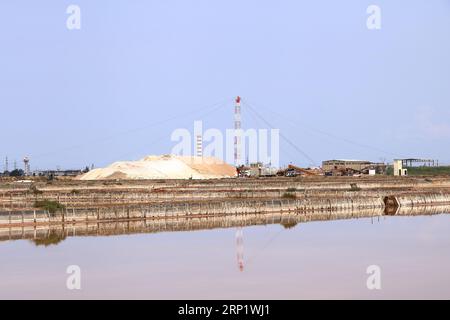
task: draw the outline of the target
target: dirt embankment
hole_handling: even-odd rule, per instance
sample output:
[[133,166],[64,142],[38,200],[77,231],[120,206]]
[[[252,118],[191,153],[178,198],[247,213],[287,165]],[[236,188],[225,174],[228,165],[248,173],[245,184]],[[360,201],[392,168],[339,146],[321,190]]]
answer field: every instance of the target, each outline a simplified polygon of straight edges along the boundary
[[[22,183],[9,182],[0,184],[0,211],[6,212],[13,211],[36,210],[36,203],[40,201],[53,201],[59,203],[68,209],[75,208],[104,208],[131,205],[209,203],[207,202],[261,201],[287,199],[321,203],[325,201],[341,202],[358,201],[374,202],[389,196],[397,197],[402,204],[406,205],[411,198],[417,199],[417,203],[423,202],[428,204],[446,199],[445,194],[450,194],[450,178],[437,178],[355,177],[324,177],[290,178],[278,178],[252,179],[170,180],[134,180],[80,181],[75,180],[46,182]],[[440,194],[445,196],[436,196]]]

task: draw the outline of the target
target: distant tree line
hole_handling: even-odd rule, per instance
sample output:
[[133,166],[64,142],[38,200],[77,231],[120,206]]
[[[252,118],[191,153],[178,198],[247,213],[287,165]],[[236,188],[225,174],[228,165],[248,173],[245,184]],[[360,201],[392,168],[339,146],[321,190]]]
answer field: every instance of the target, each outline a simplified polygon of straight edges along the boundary
[[2,175],[4,176],[11,177],[19,177],[24,176],[24,170],[20,169],[15,169],[11,171],[4,171]]
[[[0,176],[9,177],[21,177],[25,176],[25,173],[23,169],[15,169],[11,171],[4,171],[2,174],[0,171]],[[89,166],[86,166],[85,169],[81,170],[80,171],[80,172],[85,173],[89,172],[90,170]],[[35,172],[34,174],[33,172],[32,176],[36,176]]]

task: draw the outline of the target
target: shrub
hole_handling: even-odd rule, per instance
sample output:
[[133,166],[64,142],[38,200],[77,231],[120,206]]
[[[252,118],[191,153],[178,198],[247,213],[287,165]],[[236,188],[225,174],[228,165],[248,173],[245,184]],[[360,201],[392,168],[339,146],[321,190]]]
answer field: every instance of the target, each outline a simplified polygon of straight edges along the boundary
[[39,208],[48,211],[48,212],[53,214],[60,210],[64,209],[66,207],[65,206],[56,201],[46,200],[43,200],[39,201],[35,201],[34,207],[37,208]]
[[38,195],[43,193],[44,192],[40,190],[34,185],[33,184],[30,188],[30,190],[34,195]]
[[294,199],[296,198],[296,194],[287,192],[283,194],[282,197],[282,198],[289,199]]

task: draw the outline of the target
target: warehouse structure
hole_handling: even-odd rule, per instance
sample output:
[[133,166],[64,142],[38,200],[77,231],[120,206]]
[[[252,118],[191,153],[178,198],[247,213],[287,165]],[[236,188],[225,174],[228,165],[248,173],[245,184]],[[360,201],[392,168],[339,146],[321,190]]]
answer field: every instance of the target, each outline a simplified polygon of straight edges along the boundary
[[382,163],[375,163],[370,161],[362,160],[340,159],[333,160],[327,160],[322,162],[322,169],[326,174],[331,175],[340,175],[363,174],[384,174],[386,171],[386,164]]
[[428,159],[410,158],[407,158],[403,159],[394,159],[393,166],[393,171],[395,176],[404,176],[408,175],[408,169],[406,168],[423,167],[437,167],[439,166],[439,162],[438,160]]
[[403,159],[396,159],[393,161],[401,161],[403,167],[435,167],[439,166],[439,160],[430,159],[410,158],[407,158]]
[[406,168],[403,168],[403,161],[400,159],[395,159],[393,163],[393,170],[394,176],[407,176],[408,172]]

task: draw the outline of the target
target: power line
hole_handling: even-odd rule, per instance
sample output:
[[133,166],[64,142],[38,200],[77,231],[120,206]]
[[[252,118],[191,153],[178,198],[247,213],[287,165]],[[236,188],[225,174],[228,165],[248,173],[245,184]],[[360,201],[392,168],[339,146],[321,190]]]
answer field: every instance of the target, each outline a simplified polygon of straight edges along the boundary
[[[228,101],[224,101],[216,107],[210,110],[204,114],[199,116],[200,118],[204,118],[217,111],[225,106]],[[159,135],[153,140],[148,143],[146,143],[146,145],[153,146],[157,143],[161,141],[161,140],[164,136],[164,134],[160,135]],[[132,154],[135,154],[135,152],[128,152],[123,154],[118,157],[119,159],[122,158],[127,157]]]
[[[258,117],[256,117],[254,113],[248,113],[253,121],[255,122],[256,128],[261,128],[264,126],[261,123],[261,122]],[[290,156],[293,160],[296,156],[294,154],[287,150],[284,150],[283,152]]]
[[[317,165],[315,160],[311,158],[308,154],[301,149],[281,132],[279,133],[280,137],[293,148],[302,155],[311,163],[308,164],[315,166]],[[271,124],[256,111],[248,102],[244,101],[243,101],[246,106],[259,118],[268,126],[272,129],[275,127]]]
[[184,118],[192,115],[202,111],[208,110],[212,108],[216,109],[217,106],[221,107],[227,102],[231,100],[230,98],[227,98],[208,106],[204,107],[198,109],[170,117],[163,120],[153,122],[140,127],[134,128],[120,132],[115,133],[112,135],[94,140],[90,140],[89,143],[85,143],[71,146],[54,151],[33,156],[33,158],[40,158],[45,157],[63,152],[81,148],[85,146],[103,142],[114,139],[118,136],[122,136],[130,134],[147,129],[147,128],[162,125],[169,122],[180,118]]
[[[374,146],[372,146],[354,141],[347,138],[337,136],[337,135],[330,133],[320,129],[314,128],[306,124],[301,122],[296,119],[295,122],[290,118],[285,116],[270,109],[262,106],[263,109],[267,110],[277,116],[290,123],[295,125],[297,129],[298,124],[301,124],[303,128],[309,129],[309,130],[329,137],[338,140],[340,140],[349,144],[362,148],[369,149],[373,151],[380,152],[384,154],[396,157],[400,157],[399,155],[379,148]],[[258,104],[259,108],[261,106]]]

